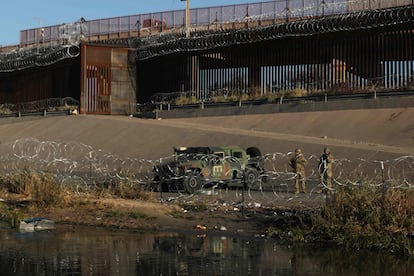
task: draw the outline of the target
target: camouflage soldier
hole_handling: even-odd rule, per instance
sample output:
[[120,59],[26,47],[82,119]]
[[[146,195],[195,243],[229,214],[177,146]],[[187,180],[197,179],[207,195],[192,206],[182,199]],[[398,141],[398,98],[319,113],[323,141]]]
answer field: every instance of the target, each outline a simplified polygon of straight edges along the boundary
[[331,190],[332,188],[332,168],[334,160],[334,158],[329,148],[325,146],[323,154],[320,158],[318,167],[320,174],[320,184],[321,188],[320,192],[321,192],[326,189]]
[[303,155],[301,149],[297,148],[295,151],[295,156],[291,158],[290,163],[290,165],[294,173],[296,174],[295,179],[295,193],[299,193],[300,191],[299,182],[301,182],[302,190],[303,193],[307,192],[306,191],[305,172],[305,168],[307,164],[307,161]]

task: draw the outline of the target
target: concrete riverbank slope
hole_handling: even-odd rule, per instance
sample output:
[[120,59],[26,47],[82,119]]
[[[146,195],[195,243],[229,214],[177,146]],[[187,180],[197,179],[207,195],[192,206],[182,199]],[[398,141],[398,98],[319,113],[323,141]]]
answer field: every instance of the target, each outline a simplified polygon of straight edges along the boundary
[[39,141],[53,141],[57,143],[70,142],[86,144],[93,148],[122,157],[149,159],[156,159],[171,155],[173,146],[234,145],[259,147],[263,153],[288,152],[300,146],[305,153],[319,155],[325,145],[330,146],[336,154],[350,158],[360,157],[374,159],[386,159],[406,155],[414,155],[414,108],[393,108],[387,109],[353,110],[298,113],[287,113],[175,119],[140,119],[131,117],[82,115],[52,117],[23,120],[18,118],[0,122],[0,154],[4,155],[13,151],[13,146],[16,141],[24,139],[35,139]]

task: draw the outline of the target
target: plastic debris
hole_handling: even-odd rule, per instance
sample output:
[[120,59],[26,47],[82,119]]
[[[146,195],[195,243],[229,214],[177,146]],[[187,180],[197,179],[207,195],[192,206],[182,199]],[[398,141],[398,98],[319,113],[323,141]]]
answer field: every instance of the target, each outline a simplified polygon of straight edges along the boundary
[[30,219],[22,220],[20,223],[20,231],[23,232],[31,232],[44,230],[48,230],[55,229],[54,222],[54,221],[48,219],[42,218],[28,218]]
[[205,230],[208,228],[204,225],[198,224],[194,227],[194,229],[201,230]]
[[226,230],[228,229],[224,226],[214,226],[214,230],[228,231]]

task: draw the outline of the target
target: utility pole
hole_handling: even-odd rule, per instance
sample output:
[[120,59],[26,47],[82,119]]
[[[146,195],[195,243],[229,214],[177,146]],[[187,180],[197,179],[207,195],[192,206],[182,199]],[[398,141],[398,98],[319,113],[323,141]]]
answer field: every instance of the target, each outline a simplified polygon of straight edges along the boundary
[[41,41],[43,44],[44,40],[44,28],[42,26],[42,20],[43,19],[34,17],[34,19],[37,19],[38,21],[38,28],[36,30],[35,37],[36,43],[37,53],[39,53],[39,49]]
[[186,2],[185,19],[186,36],[188,39],[190,36],[190,7],[189,9],[190,4],[189,1],[191,0],[182,0],[180,1],[184,1]]

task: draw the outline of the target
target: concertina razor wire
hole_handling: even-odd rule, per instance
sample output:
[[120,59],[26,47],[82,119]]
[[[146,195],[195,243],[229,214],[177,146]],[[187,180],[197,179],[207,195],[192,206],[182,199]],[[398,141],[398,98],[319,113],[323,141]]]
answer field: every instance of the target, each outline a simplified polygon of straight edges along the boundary
[[[138,185],[144,188],[150,187],[154,177],[153,170],[154,166],[174,157],[171,156],[155,160],[144,159],[137,157],[121,157],[80,142],[41,141],[33,138],[17,139],[10,147],[7,154],[1,154],[0,159],[0,174],[4,177],[21,174],[28,171],[43,175],[53,175],[58,183],[63,187],[79,192],[84,191],[92,191],[104,183],[113,183],[119,181],[126,181],[131,185]],[[341,158],[335,159],[333,166],[333,190],[339,187],[368,185],[374,187],[379,187],[385,184],[391,189],[411,190],[414,186],[414,156],[408,155],[388,160],[370,160],[359,158],[353,159]],[[295,173],[290,170],[289,161],[294,152],[282,153],[278,152],[265,154],[263,158],[265,171],[255,188],[248,191],[250,196],[252,191],[258,194],[253,200],[264,200],[268,202],[285,197],[291,199],[294,188]],[[306,179],[310,187],[306,195],[316,194],[320,178],[318,164],[319,156],[311,155],[304,155],[308,160]],[[241,193],[238,189],[227,190],[227,192]],[[177,192],[178,197],[192,196]],[[208,160],[211,156],[206,155],[199,157]],[[237,163],[237,157],[231,161]]]

